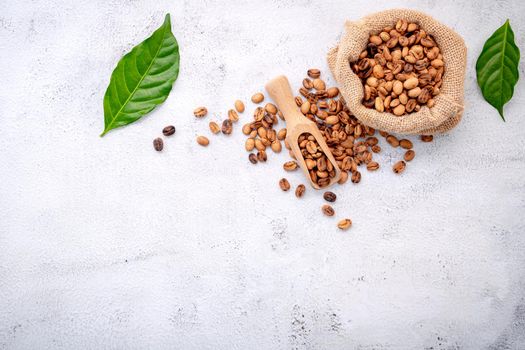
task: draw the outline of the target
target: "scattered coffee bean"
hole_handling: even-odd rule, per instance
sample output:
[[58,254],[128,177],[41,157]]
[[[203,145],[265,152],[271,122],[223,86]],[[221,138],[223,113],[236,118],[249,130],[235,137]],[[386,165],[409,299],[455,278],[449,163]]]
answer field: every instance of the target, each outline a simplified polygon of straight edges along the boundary
[[378,163],[374,161],[367,163],[367,170],[371,171],[375,171],[379,169],[379,163]]
[[289,161],[283,164],[283,166],[284,170],[289,171],[293,171],[297,169],[298,167],[298,165],[296,161]]
[[335,212],[333,208],[329,205],[326,204],[322,206],[322,211],[326,216],[330,216],[331,217],[335,215]]
[[415,151],[411,150],[409,150],[405,152],[404,156],[404,160],[408,162],[409,161],[413,160],[415,156]]
[[409,149],[413,148],[413,144],[410,140],[406,139],[403,139],[399,141],[399,145],[403,148],[405,149]]
[[399,161],[394,164],[393,169],[394,173],[398,174],[402,173],[405,169],[406,167],[406,163],[403,161]]
[[319,69],[311,68],[313,69],[309,69],[307,73],[310,78],[314,79],[319,78],[321,74]]
[[335,202],[337,197],[336,194],[330,191],[328,191],[324,193],[323,196],[324,199],[329,202]]
[[155,150],[159,152],[163,150],[163,145],[164,147],[163,140],[160,138],[155,138],[153,141],[153,145]]
[[225,119],[222,124],[222,133],[227,135],[231,134],[233,129],[232,122],[230,119]]
[[209,123],[209,128],[212,133],[215,134],[219,133],[221,130],[219,126],[216,122],[213,121]]
[[396,137],[392,135],[388,135],[386,138],[387,141],[392,147],[397,148],[399,145],[399,141]]
[[259,162],[266,162],[267,160],[267,155],[265,151],[263,150],[257,152],[257,158]]
[[286,191],[288,191],[290,189],[290,185],[287,179],[286,178],[282,178],[279,182],[279,187],[280,185],[281,190]]
[[295,194],[297,198],[301,198],[305,192],[306,188],[305,189],[305,185],[301,184],[299,185],[298,185],[295,191]]
[[338,228],[342,230],[346,230],[350,228],[352,224],[352,221],[349,219],[344,219],[338,222]]
[[238,113],[243,113],[245,111],[245,107],[244,103],[240,100],[236,100],[234,106],[235,104],[235,108]]
[[433,140],[433,135],[421,135],[420,137],[421,141],[426,142],[432,142]]
[[206,107],[199,107],[194,110],[194,115],[199,118],[206,116],[208,111],[207,111]]
[[170,136],[174,134],[176,130],[174,126],[172,125],[168,125],[170,126],[166,126],[162,131],[163,135],[166,136]]
[[251,97],[251,101],[256,104],[257,104],[261,103],[264,99],[264,95],[261,93],[256,93]]
[[265,106],[265,108],[266,112],[267,112],[274,115],[277,114],[277,108],[274,104],[270,103],[267,103]]
[[233,122],[237,122],[239,119],[239,117],[236,111],[232,109],[231,108],[228,112],[228,116],[229,120]]
[[257,164],[258,160],[257,161],[257,156],[255,154],[251,153],[250,152],[248,159],[249,157],[249,161],[253,164]]
[[197,139],[196,138],[198,144],[202,146],[208,146],[209,144],[209,139],[207,137],[203,136],[198,136]]

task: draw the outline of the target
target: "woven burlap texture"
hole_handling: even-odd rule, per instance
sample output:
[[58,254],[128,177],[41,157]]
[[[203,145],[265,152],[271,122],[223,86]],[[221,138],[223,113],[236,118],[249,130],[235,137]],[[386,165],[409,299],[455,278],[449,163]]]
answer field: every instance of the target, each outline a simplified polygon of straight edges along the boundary
[[[406,9],[391,9],[370,15],[356,22],[346,22],[345,31],[337,47],[330,50],[327,57],[329,66],[350,111],[363,123],[376,129],[392,133],[403,134],[428,134],[441,133],[449,130],[456,126],[461,119],[464,107],[463,103],[464,95],[464,81],[466,68],[467,50],[463,39],[451,29],[440,23],[430,16],[417,11]],[[379,112],[361,105],[364,94],[362,82],[352,70],[349,63],[358,60],[360,54],[366,47],[370,33],[378,34],[385,27],[394,25],[400,19],[417,23],[428,33],[432,35],[440,48],[445,64],[442,87],[440,93],[435,99],[435,105],[431,108],[424,106],[417,112],[401,116],[385,112]]]

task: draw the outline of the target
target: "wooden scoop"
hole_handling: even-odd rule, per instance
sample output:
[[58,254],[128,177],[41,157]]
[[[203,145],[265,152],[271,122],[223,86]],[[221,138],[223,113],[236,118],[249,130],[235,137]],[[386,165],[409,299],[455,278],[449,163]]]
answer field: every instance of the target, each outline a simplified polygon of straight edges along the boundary
[[322,188],[327,188],[339,180],[341,172],[331,152],[317,126],[314,122],[305,117],[298,109],[295,103],[294,99],[288,79],[284,76],[279,76],[266,84],[266,89],[271,97],[276,103],[283,114],[286,122],[287,132],[286,140],[290,146],[293,153],[297,161],[307,178],[315,189],[321,189],[318,184],[312,181],[307,167],[298,144],[298,140],[299,136],[305,133],[311,134],[314,137],[321,149],[333,166],[335,171],[335,176],[331,179],[329,185]]

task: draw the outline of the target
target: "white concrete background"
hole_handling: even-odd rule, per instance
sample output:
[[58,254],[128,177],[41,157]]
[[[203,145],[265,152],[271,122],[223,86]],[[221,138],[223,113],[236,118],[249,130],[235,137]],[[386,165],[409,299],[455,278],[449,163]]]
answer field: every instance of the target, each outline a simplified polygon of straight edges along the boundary
[[[523,54],[525,50],[525,4],[520,1],[275,1],[58,1],[5,1],[0,2],[0,329],[0,349],[448,349],[525,349],[525,100],[523,59],[514,99],[505,109],[508,122],[502,122],[494,109],[484,102],[476,85],[474,65],[485,39],[509,17]],[[247,159],[239,126],[230,137],[212,137],[208,149],[196,146],[195,135],[208,134],[207,121],[223,118],[236,98],[247,100],[272,77],[285,72],[297,89],[307,68],[320,67],[330,82],[324,54],[336,43],[345,19],[356,19],[379,9],[408,6],[426,11],[464,36],[469,49],[465,116],[458,128],[428,144],[416,143],[417,158],[400,177],[389,169],[402,152],[388,149],[378,157],[383,167],[378,173],[364,172],[362,183],[337,188],[336,219],[320,215],[321,195],[310,189],[301,201],[277,187],[285,154],[271,155],[268,164],[252,166]],[[98,138],[103,128],[102,99],[111,73],[119,58],[160,25],[166,12],[173,16],[173,31],[181,46],[181,73],[167,102],[141,121]],[[151,142],[170,122],[177,126],[177,134],[166,141],[164,153],[154,153]],[[337,219],[348,216],[355,222],[351,230],[343,233],[336,228]],[[205,104],[212,113],[204,121],[193,118],[192,109]],[[299,173],[288,176],[293,186],[305,181]]]

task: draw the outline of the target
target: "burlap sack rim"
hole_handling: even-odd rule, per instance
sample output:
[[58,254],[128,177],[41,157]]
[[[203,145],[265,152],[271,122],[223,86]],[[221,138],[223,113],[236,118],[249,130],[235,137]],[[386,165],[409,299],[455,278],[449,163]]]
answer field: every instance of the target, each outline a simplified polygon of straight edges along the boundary
[[[384,130],[391,132],[414,134],[421,134],[447,131],[455,126],[460,121],[463,110],[463,85],[461,89],[460,97],[456,99],[451,98],[447,93],[447,85],[448,77],[455,75],[460,77],[464,81],[466,70],[466,46],[461,36],[432,17],[420,11],[408,9],[391,9],[374,13],[356,21],[346,21],[345,26],[345,31],[339,45],[330,50],[328,54],[329,65],[337,82],[344,85],[345,81],[340,76],[344,76],[361,84],[360,80],[351,70],[349,62],[357,60],[359,54],[344,54],[346,39],[357,41],[353,36],[361,35],[368,39],[369,32],[379,32],[383,27],[392,23],[381,24],[371,28],[370,21],[383,16],[392,16],[409,20],[414,19],[424,27],[435,27],[440,28],[447,33],[447,42],[442,42],[441,38],[434,37],[441,48],[454,47],[463,51],[462,57],[447,57],[444,52],[445,64],[445,73],[443,77],[443,90],[435,99],[435,106],[430,109],[425,106],[420,111],[400,117],[384,112],[378,112],[362,105],[362,100],[364,93],[362,88],[357,96],[348,96],[345,92],[345,85],[341,90],[350,111],[359,119],[367,125],[381,129],[385,129],[384,124],[394,124],[398,126],[396,130]],[[356,27],[361,32],[351,33],[347,27]],[[372,118],[362,118],[362,114],[372,114]],[[414,129],[414,125],[425,125],[420,129]],[[362,46],[366,46],[366,39]],[[444,113],[447,106],[448,113]],[[453,106],[452,113],[449,109]]]

